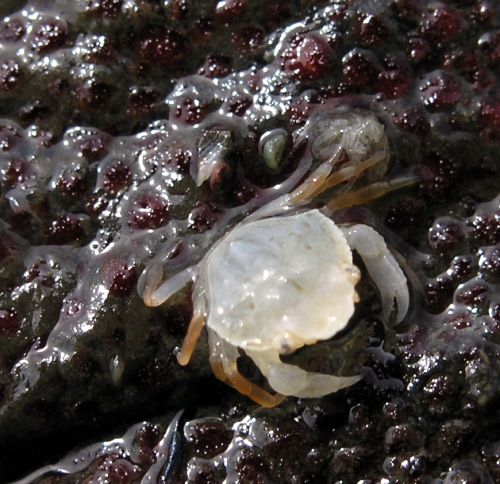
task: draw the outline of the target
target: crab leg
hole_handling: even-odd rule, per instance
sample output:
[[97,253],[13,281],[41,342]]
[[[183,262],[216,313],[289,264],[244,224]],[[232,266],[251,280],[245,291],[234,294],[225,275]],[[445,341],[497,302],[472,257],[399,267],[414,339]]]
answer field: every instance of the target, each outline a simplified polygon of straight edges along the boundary
[[371,227],[364,225],[356,225],[342,230],[350,246],[359,253],[364,263],[369,274],[380,292],[382,301],[384,319],[387,321],[393,313],[395,317],[395,323],[399,323],[405,316],[409,307],[409,292],[406,277],[394,257],[389,250],[383,238]]
[[360,380],[361,376],[345,377],[341,377],[319,373],[312,372],[308,372],[294,365],[287,364],[282,362],[277,351],[273,350],[263,352],[253,351],[246,351],[267,379],[271,387],[282,394],[287,395],[292,395],[301,398],[317,398],[337,391],[343,388],[351,386]]
[[188,330],[183,342],[181,349],[177,356],[178,363],[183,366],[187,365],[191,358],[193,353],[202,330],[205,324],[205,319],[203,315],[197,314],[199,315],[194,315],[189,324]]
[[218,336],[215,332],[209,329],[209,343],[211,351],[210,362],[213,372],[218,379],[233,386],[236,390],[245,395],[261,406],[268,408],[274,407],[280,404],[286,397],[282,395],[278,394],[273,395],[244,377],[239,371],[237,367],[237,360],[239,356],[238,350]]
[[334,173],[330,174],[333,167],[330,162],[325,162],[296,190],[291,195],[290,203],[296,204],[310,200],[328,189],[332,188],[344,182],[352,179],[358,176],[370,168],[387,159],[386,153],[379,153],[362,163],[352,165],[342,168]]
[[246,221],[271,216],[283,212],[288,208],[311,200],[316,196],[333,187],[358,176],[370,168],[385,160],[386,156],[383,152],[363,162],[358,164],[345,167],[331,174],[333,167],[331,160],[323,163],[297,188],[291,193],[278,198],[259,209],[247,218]]
[[193,301],[194,309],[193,316],[189,324],[187,332],[180,351],[177,355],[178,363],[183,366],[187,365],[191,358],[202,330],[205,324],[206,312],[204,294],[199,290],[199,286],[195,286],[193,293]]
[[390,192],[415,184],[419,178],[412,176],[395,179],[390,181],[374,183],[354,191],[343,193],[335,197],[329,202],[326,205],[322,211],[330,217],[335,211],[353,206],[365,204],[383,196]]
[[174,294],[179,291],[189,282],[195,279],[197,272],[197,266],[189,267],[162,282],[163,276],[163,268],[161,264],[154,264],[141,277],[145,278],[140,296],[141,295],[146,306],[152,307],[159,306],[167,300]]

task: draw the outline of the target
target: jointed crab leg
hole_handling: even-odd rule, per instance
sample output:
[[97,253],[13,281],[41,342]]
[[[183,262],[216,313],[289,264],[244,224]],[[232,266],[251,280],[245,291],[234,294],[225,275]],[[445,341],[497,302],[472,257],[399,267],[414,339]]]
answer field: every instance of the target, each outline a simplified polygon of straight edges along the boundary
[[328,189],[359,176],[365,171],[383,161],[386,160],[386,153],[381,153],[376,155],[364,162],[345,167],[332,174],[331,173],[333,167],[332,160],[327,161],[322,164],[297,188],[291,193],[278,198],[263,207],[247,217],[247,221],[270,216],[281,213],[292,206],[307,202]]
[[267,379],[271,387],[284,394],[304,398],[317,398],[354,384],[362,378],[359,375],[355,376],[337,376],[313,372],[308,372],[294,365],[287,364],[281,361],[279,354],[276,350],[268,350],[267,352],[247,351],[247,353],[258,367]]
[[286,397],[280,394],[273,395],[244,377],[239,371],[237,367],[237,361],[239,354],[237,349],[223,340],[213,331],[208,328],[209,339],[209,343],[211,351],[210,362],[213,372],[218,379],[232,386],[241,393],[247,396],[260,405],[267,408],[271,408],[280,404]]
[[303,185],[294,191],[291,195],[290,202],[294,204],[310,200],[328,189],[332,188],[346,181],[354,179],[365,171],[381,162],[385,161],[387,157],[386,153],[379,153],[364,162],[342,168],[334,173],[330,174],[333,167],[330,162],[326,162],[321,165],[316,170],[306,181]]
[[384,320],[388,322],[392,319],[395,324],[401,322],[408,310],[410,297],[405,275],[400,266],[388,248],[382,236],[371,227],[364,225],[353,225],[342,230],[351,248],[357,251],[361,257],[369,274],[380,292],[382,303]]
[[152,264],[145,275],[146,279],[144,285],[142,296],[146,306],[152,307],[159,306],[173,295],[179,291],[191,281],[195,280],[197,273],[197,266],[192,266],[185,269],[162,282],[164,274],[162,265],[158,263]]
[[390,192],[415,184],[418,180],[418,178],[413,176],[408,176],[385,182],[377,182],[353,191],[343,193],[335,197],[329,202],[325,206],[322,210],[326,215],[330,216],[336,211],[341,209],[365,204],[383,196]]
[[205,324],[205,316],[204,311],[196,310],[189,324],[186,336],[185,337],[180,351],[177,355],[178,363],[183,366],[187,365],[191,358],[202,330]]
[[247,379],[240,374],[238,370],[235,362],[230,365],[223,365],[228,382],[239,392],[247,396],[255,402],[263,407],[272,408],[280,404],[286,397],[280,394],[273,395]]

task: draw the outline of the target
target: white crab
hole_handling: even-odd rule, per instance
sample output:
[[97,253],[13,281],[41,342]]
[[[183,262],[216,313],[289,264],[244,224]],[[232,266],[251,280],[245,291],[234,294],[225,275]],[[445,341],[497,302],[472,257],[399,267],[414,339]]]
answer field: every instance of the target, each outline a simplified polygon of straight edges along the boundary
[[[345,191],[330,200],[322,210],[300,210],[306,202],[327,189],[359,176],[363,172],[388,159],[388,149],[382,125],[371,115],[363,118],[363,130],[354,140],[378,146],[377,150],[367,150],[367,157],[332,173],[338,154],[326,161],[294,191],[262,207],[237,225],[213,245],[199,264],[162,283],[162,272],[157,266],[151,270],[142,294],[146,304],[152,306],[160,305],[191,278],[194,282],[193,294],[194,314],[178,358],[180,365],[188,363],[204,324],[208,331],[211,366],[216,376],[260,404],[269,407],[279,404],[285,396],[320,397],[356,383],[360,376],[344,377],[309,372],[281,361],[280,356],[331,337],[347,326],[359,298],[355,288],[361,273],[353,263],[352,248],[360,255],[368,272],[380,291],[384,319],[400,322],[408,310],[409,298],[406,277],[380,235],[367,225],[337,226],[329,216],[337,209],[365,202],[413,182],[412,178],[374,183],[354,191]],[[273,395],[246,379],[237,369],[239,349],[243,350],[255,363],[277,394]]]

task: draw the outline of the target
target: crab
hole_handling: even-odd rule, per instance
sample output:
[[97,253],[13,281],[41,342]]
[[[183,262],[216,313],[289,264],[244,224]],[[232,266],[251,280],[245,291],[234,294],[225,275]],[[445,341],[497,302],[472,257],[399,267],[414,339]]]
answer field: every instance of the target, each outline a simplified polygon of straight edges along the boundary
[[[338,376],[306,371],[294,365],[284,363],[280,357],[307,345],[331,338],[346,327],[359,300],[356,285],[360,279],[360,271],[353,261],[353,250],[359,254],[367,271],[380,293],[385,322],[399,323],[405,316],[409,305],[409,292],[405,274],[379,233],[368,225],[337,225],[331,218],[334,212],[340,209],[366,203],[387,193],[414,183],[413,176],[375,182],[354,190],[348,185],[363,174],[387,162],[389,152],[383,126],[374,115],[367,115],[357,126],[358,132],[353,134],[352,122],[343,124],[340,139],[345,144],[339,148],[294,190],[268,203],[237,224],[213,244],[199,263],[164,281],[161,267],[157,264],[150,268],[141,292],[146,305],[155,306],[162,304],[174,293],[193,280],[193,315],[181,348],[177,355],[179,364],[188,365],[203,327],[207,328],[210,353],[210,362],[214,375],[264,407],[274,407],[288,396],[303,398],[318,398],[354,384],[360,380],[360,376]],[[241,375],[237,366],[240,350],[250,357],[276,393],[271,393]],[[309,202],[335,188],[338,193],[331,196],[321,209],[306,208]],[[357,156],[349,156],[349,149],[357,145]],[[339,152],[343,152],[343,165],[338,169]],[[364,156],[359,156],[359,146],[365,144]]]

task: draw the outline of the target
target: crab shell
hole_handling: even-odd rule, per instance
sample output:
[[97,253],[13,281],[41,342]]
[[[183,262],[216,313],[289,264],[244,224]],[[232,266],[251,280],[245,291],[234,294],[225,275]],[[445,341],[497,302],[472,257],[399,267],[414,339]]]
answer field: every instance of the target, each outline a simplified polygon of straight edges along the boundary
[[358,299],[355,286],[359,279],[359,271],[353,264],[351,250],[340,228],[318,210],[310,210],[299,214],[258,220],[242,224],[230,232],[214,246],[202,263],[196,292],[202,294],[207,312],[206,326],[227,342],[242,349],[261,352],[275,350],[282,354],[316,342],[330,338],[345,327],[353,313],[355,303]]

